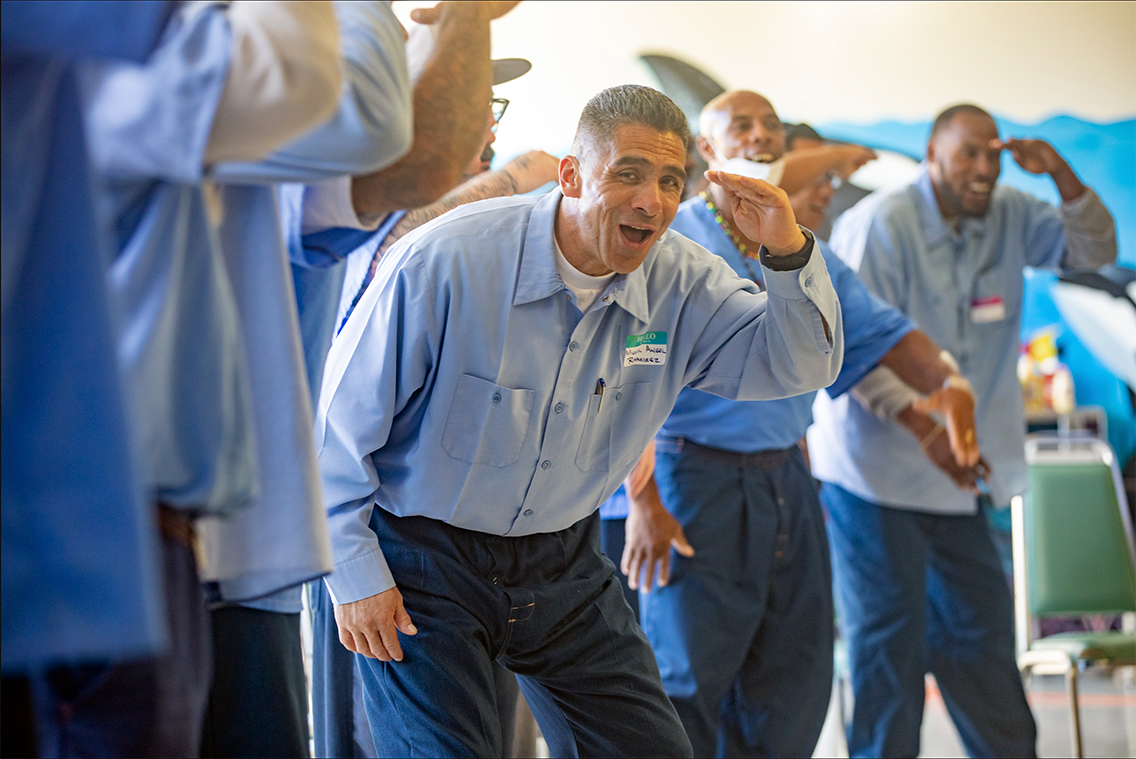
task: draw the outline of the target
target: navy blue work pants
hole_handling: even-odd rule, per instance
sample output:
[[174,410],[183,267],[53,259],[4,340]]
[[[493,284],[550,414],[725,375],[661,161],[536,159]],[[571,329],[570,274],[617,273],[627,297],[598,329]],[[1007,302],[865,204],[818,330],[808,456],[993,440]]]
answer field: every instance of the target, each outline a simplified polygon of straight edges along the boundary
[[[653,654],[622,595],[613,564],[600,553],[598,513],[560,532],[516,537],[497,536],[465,530],[423,517],[396,517],[376,507],[371,523],[418,633],[412,636],[399,635],[405,658],[399,663],[360,658],[366,708],[377,750],[381,756],[501,756],[503,751],[492,665],[495,660],[519,676],[524,692],[548,697],[528,699],[542,730],[553,735],[567,725],[579,756],[690,756],[690,747],[678,717],[662,689]],[[552,704],[558,718],[550,721],[546,704]]]
[[[358,660],[364,658],[350,652],[340,642],[334,615],[334,606],[323,580],[317,580],[308,585],[313,613],[313,669],[312,700],[314,749],[316,757],[340,757],[359,759],[377,756],[363,702],[362,685]],[[494,663],[493,670],[496,701],[501,724],[502,744],[506,749],[504,756],[512,756],[516,734],[517,705],[520,693],[516,677],[499,664]]]
[[689,559],[673,553],[669,585],[640,594],[641,621],[658,659],[664,686],[679,713],[697,756],[811,756],[822,728],[832,693],[834,627],[829,552],[815,485],[798,448],[741,455],[702,447],[683,439],[657,439],[655,476],[662,502],[679,521],[696,554]]
[[848,644],[855,707],[848,739],[850,755],[884,757],[918,755],[925,692],[924,673],[932,672],[969,756],[1027,757],[1036,755],[1036,728],[1015,662],[1011,595],[984,515],[938,515],[893,508],[866,501],[839,487],[825,483],[821,497],[828,512],[836,585],[841,607],[841,631]]
[[213,677],[202,735],[201,757],[309,757],[307,688],[304,670],[299,613],[284,613],[234,606],[218,607],[211,612],[214,660]]
[[[626,536],[626,518],[601,519],[601,550],[618,568],[620,564]],[[625,599],[634,613],[638,622],[639,616],[639,603],[638,592],[630,588],[627,577],[620,571],[616,571],[616,577],[620,583]]]

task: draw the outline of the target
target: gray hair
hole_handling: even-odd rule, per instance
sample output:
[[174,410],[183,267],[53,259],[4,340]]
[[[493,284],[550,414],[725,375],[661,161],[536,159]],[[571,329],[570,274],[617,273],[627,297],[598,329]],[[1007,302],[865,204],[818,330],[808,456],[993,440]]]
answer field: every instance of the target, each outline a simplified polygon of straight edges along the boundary
[[686,146],[690,137],[689,125],[683,112],[664,94],[649,87],[638,85],[622,85],[606,89],[594,96],[583,109],[572,146],[573,153],[578,156],[588,147],[602,141],[609,142],[613,140],[618,128],[629,125],[639,125],[649,127],[663,133],[673,133]]

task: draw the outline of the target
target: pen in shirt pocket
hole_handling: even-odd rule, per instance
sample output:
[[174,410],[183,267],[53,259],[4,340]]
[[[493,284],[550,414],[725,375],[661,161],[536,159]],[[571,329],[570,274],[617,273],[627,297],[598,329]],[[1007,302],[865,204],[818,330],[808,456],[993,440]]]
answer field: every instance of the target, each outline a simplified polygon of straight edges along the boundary
[[599,395],[599,402],[597,406],[597,415],[602,408],[602,405],[606,386],[603,378],[599,378],[596,384],[594,394]]

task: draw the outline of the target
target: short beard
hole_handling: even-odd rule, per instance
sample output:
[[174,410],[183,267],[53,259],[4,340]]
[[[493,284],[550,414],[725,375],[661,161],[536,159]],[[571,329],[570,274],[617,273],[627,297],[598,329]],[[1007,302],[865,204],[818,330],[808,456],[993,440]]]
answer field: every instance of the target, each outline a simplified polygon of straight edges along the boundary
[[937,193],[939,196],[954,213],[957,217],[976,218],[982,218],[989,212],[989,201],[981,211],[973,211],[966,207],[961,198],[946,181],[942,181],[937,189]]

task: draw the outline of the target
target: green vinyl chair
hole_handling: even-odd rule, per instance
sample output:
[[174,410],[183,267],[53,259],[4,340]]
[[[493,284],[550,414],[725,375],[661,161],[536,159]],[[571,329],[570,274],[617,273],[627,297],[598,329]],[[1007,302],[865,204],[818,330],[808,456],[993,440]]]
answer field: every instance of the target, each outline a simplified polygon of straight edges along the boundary
[[1088,661],[1113,666],[1136,665],[1136,634],[1123,632],[1074,632],[1038,637],[1037,618],[1136,612],[1136,548],[1125,494],[1113,451],[1103,440],[1031,435],[1025,447],[1030,481],[1026,496],[1013,498],[1012,513],[1017,661],[1022,674],[1065,674],[1070,704],[1070,723],[1074,757],[1083,756],[1077,689],[1078,663]]

